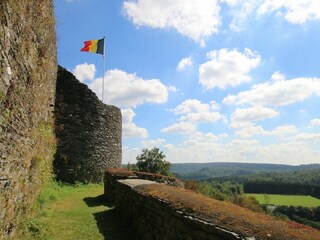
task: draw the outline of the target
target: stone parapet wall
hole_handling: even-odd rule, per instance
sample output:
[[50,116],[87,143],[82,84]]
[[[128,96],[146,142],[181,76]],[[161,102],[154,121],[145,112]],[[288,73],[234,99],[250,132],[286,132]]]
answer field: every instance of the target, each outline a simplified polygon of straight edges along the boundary
[[153,181],[158,183],[162,183],[181,188],[184,188],[184,183],[178,179],[173,177],[164,176],[162,175],[143,172],[131,171],[123,169],[111,168],[110,168],[105,171],[104,180],[104,194],[106,198],[110,201],[114,201],[115,192],[116,188],[114,184],[116,184],[117,180],[130,179],[140,179]]
[[[116,186],[117,190],[115,200],[115,206],[117,211],[127,224],[130,224],[135,229],[142,239],[151,240],[180,240],[178,239],[185,240],[219,240],[228,239],[232,240],[241,239],[237,235],[225,230],[217,228],[204,221],[185,215],[183,211],[178,211],[171,207],[170,203],[166,201],[148,196],[139,191],[137,191],[140,187],[133,187],[120,180],[117,181]],[[156,185],[149,185],[154,188],[159,187]]]
[[103,104],[93,92],[84,84],[79,82],[72,73],[61,67],[59,67],[57,80],[55,110],[55,118],[56,134],[58,141],[54,164],[54,168],[56,176],[59,180],[72,183],[77,182],[103,182],[104,169],[109,168],[121,167],[122,143],[122,118],[120,109],[114,106]]
[[105,191],[106,197],[115,204],[115,208],[120,215],[122,219],[135,228],[141,239],[150,240],[211,240],[230,239],[263,240],[313,240],[320,239],[320,231],[296,223],[279,220],[261,213],[256,213],[227,202],[215,200],[188,190],[154,182],[154,184],[148,180],[131,179],[131,172],[119,170],[106,171]]
[[26,1],[10,0],[0,0],[0,7],[0,141],[0,239],[11,237],[27,218],[30,209],[43,186],[52,176],[52,163],[55,144],[52,115],[55,98],[55,92],[57,65],[56,48],[55,22],[52,0],[30,0]]

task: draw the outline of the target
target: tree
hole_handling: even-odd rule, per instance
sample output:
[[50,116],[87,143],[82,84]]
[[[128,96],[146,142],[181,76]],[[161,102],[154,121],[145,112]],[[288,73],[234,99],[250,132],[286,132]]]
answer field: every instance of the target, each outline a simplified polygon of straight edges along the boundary
[[267,205],[271,204],[270,203],[270,198],[265,192],[263,195],[264,199],[264,203]]
[[137,162],[136,166],[138,170],[144,172],[148,172],[157,174],[166,175],[166,176],[170,175],[170,169],[171,165],[170,162],[166,161],[165,158],[166,157],[163,153],[163,152],[158,149],[160,148],[154,148],[150,150],[148,149],[143,149],[141,154],[136,157]]

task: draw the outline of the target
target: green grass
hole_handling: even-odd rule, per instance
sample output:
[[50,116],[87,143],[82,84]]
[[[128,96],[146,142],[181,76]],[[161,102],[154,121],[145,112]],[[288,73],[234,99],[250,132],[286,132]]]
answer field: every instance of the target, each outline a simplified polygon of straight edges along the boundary
[[[320,199],[315,198],[311,196],[291,195],[281,195],[267,194],[267,198],[269,198],[269,201],[267,201],[268,204],[279,205],[293,206],[314,207],[320,206]],[[266,194],[245,194],[245,195],[254,197],[258,200],[260,204],[266,204],[265,195]]]
[[38,215],[26,224],[27,233],[22,238],[28,240],[34,239],[49,240],[99,240],[115,240],[136,239],[128,227],[124,225],[118,218],[113,208],[107,206],[103,196],[103,184],[95,184],[71,186],[62,186],[55,183],[42,194],[38,200]]

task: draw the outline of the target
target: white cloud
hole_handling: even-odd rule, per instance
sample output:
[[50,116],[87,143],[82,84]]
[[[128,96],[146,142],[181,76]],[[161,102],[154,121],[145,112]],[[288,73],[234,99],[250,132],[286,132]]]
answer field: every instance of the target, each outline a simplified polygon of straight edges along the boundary
[[141,155],[141,149],[139,148],[131,148],[127,146],[124,145],[122,148],[122,163],[124,164],[131,163],[131,164],[136,162],[136,158],[140,153]]
[[189,140],[179,145],[171,147],[166,154],[167,158],[170,162],[240,162],[263,163],[301,164],[301,159],[304,159],[304,164],[313,163],[319,163],[320,155],[319,149],[314,149],[309,146],[307,142],[288,142],[276,144],[262,145],[256,140],[235,139],[232,141],[227,143],[221,144],[214,142],[205,142],[194,140]]
[[[139,77],[135,74],[131,74],[121,70],[116,69],[108,71],[105,75],[104,94],[104,102],[108,104],[113,104],[122,108],[133,107],[146,103],[154,103],[158,104],[165,103],[168,98],[168,92],[170,88],[163,85],[159,79],[155,79],[145,80]],[[101,93],[102,78],[98,78],[88,86],[100,97]]]
[[298,133],[298,129],[293,125],[287,125],[279,126],[276,128],[272,130],[268,131],[266,130],[261,126],[253,124],[248,124],[242,128],[235,133],[238,137],[245,138],[252,138],[252,137],[257,135],[268,136],[272,136],[282,140],[286,138],[286,141],[290,141],[288,137]]
[[281,73],[278,71],[274,73],[273,74],[271,77],[272,80],[276,81],[285,80],[285,75]]
[[164,145],[166,141],[164,140],[166,139],[155,139],[151,140],[141,141],[141,143],[144,149],[145,148],[151,149],[155,147],[160,148]]
[[183,116],[181,116],[180,121],[189,121],[194,123],[205,122],[214,122],[225,118],[218,112],[197,112],[195,113],[189,113]]
[[124,138],[146,138],[148,135],[148,131],[144,128],[139,127],[134,123],[132,122],[135,115],[136,115],[134,111],[131,109],[123,109],[121,110],[122,114],[122,133]]
[[185,70],[187,67],[191,67],[193,64],[192,58],[190,57],[186,58],[184,58],[178,63],[177,70],[178,71],[180,72]]
[[175,124],[174,124],[167,127],[161,130],[161,132],[166,133],[173,134],[177,134],[188,135],[196,132],[196,126],[194,124],[186,122],[180,122]]
[[247,24],[247,20],[250,15],[254,12],[261,2],[259,3],[259,0],[240,0],[242,1],[236,0],[225,0],[223,1],[231,7],[230,12],[232,17],[233,17],[231,22],[229,26],[232,31],[242,31]]
[[220,2],[223,2],[227,4],[232,7],[236,5],[239,1],[240,0],[223,0]]
[[219,107],[217,103],[215,101],[211,101],[210,104],[203,103],[200,101],[196,99],[188,99],[183,102],[183,103],[179,105],[175,108],[170,111],[174,112],[177,115],[183,115],[180,117],[180,121],[189,121],[194,123],[205,122],[212,122],[220,120],[224,120],[225,118],[218,112],[210,111],[216,109]]
[[238,93],[237,95],[228,95],[225,99],[224,97],[223,103],[230,104],[234,104],[239,105],[248,103],[254,105],[258,104],[265,106],[283,106],[291,104],[297,102],[302,101],[306,99],[314,94],[320,95],[320,78],[297,78],[290,80],[284,80],[270,81],[265,83],[254,85],[250,90]]
[[320,140],[320,133],[302,133],[293,138],[293,141],[309,141]]
[[219,140],[220,137],[224,137],[225,135],[218,136],[213,134],[214,133],[205,133],[201,132],[197,132],[193,134],[190,137],[190,139],[195,140],[201,142],[207,142],[214,141],[214,142]]
[[192,112],[206,112],[210,111],[210,105],[208,104],[204,104],[200,101],[196,99],[188,99],[186,100],[175,108],[171,110],[169,110],[173,112],[177,115],[179,115],[186,114]]
[[277,12],[278,15],[283,15],[285,19],[289,22],[293,24],[302,24],[308,21],[313,20],[320,20],[320,4],[319,0],[289,0],[291,1],[285,0],[265,0],[263,4],[258,8],[258,14],[262,15],[268,12]]
[[232,18],[230,25],[231,30],[236,31],[241,31],[248,25],[249,21],[252,16],[257,19],[263,15],[270,12],[272,13],[274,12],[276,16],[284,17],[289,23],[294,24],[302,24],[308,21],[320,19],[320,4],[318,0],[289,0],[291,1],[283,0],[222,0],[222,3],[226,3],[230,7],[229,11]]
[[173,93],[178,91],[178,89],[174,86],[169,85],[167,88],[169,92],[173,92]]
[[261,135],[265,133],[265,130],[261,127],[263,126],[257,126],[253,124],[248,124],[250,125],[245,126],[239,130],[235,133],[236,135],[242,138],[250,138],[255,135]]
[[220,108],[219,104],[213,100],[210,102],[210,108],[214,110],[219,110]]
[[95,65],[93,64],[89,64],[85,62],[85,63],[78,65],[74,68],[72,72],[80,82],[84,82],[84,80],[93,80],[95,76],[96,70]]
[[273,118],[279,115],[280,114],[276,111],[270,108],[266,108],[261,106],[253,106],[255,107],[236,109],[235,111],[231,116],[231,122],[230,126],[234,128],[240,128],[246,126],[251,126],[252,122],[260,121],[265,119],[272,118]]
[[296,126],[292,125],[282,125],[284,126],[280,126],[271,131],[266,134],[269,135],[275,136],[279,138],[283,138],[285,136],[297,133],[298,132],[298,128],[297,130]]
[[[300,134],[290,140],[287,137],[284,142],[268,144],[260,144],[257,140],[245,139],[234,139],[228,142],[220,143],[216,141],[215,135],[201,133],[196,132],[193,134],[194,138],[190,138],[182,143],[177,145],[167,143],[163,143],[162,147],[165,149],[165,153],[168,161],[175,163],[198,162],[236,162],[288,164],[302,164],[301,159],[303,159],[303,164],[320,163],[320,151],[318,147],[312,147],[312,141],[320,139],[320,134]],[[291,125],[284,125],[286,126],[281,126],[271,131],[265,131],[269,134],[281,133],[281,135],[288,135],[296,133],[297,129]],[[137,148],[130,149],[124,146],[124,158],[124,163],[128,162],[127,158],[131,155],[130,162],[139,153]],[[209,137],[211,135],[212,139],[205,139],[205,135]],[[160,143],[164,142],[160,139],[154,141]]]
[[257,67],[261,60],[260,56],[255,52],[254,52],[249,49],[245,49],[243,54],[235,49],[229,51],[228,49],[221,49],[219,50],[215,50],[207,53],[208,61],[200,65],[199,70],[199,81],[201,85],[207,89],[219,88],[222,89],[226,88],[228,85],[234,87],[246,82],[250,82],[251,80],[250,76],[248,75],[251,70]]
[[314,126],[320,126],[320,119],[314,118],[316,119],[312,119],[311,121],[311,125]]
[[128,18],[137,26],[147,26],[153,28],[158,28],[162,29],[169,28],[175,28],[179,33],[192,39],[203,46],[205,45],[205,40],[213,34],[218,32],[218,28],[221,25],[219,16],[220,8],[217,0],[203,0],[199,1],[189,0],[143,0],[128,0],[123,3],[124,11]]

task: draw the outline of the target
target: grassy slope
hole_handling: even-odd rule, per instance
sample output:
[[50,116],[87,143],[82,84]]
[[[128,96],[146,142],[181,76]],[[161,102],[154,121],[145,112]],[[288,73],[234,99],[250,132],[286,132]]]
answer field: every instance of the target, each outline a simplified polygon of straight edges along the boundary
[[29,232],[28,236],[24,236],[24,239],[31,240],[31,239],[54,240],[76,240],[97,240],[101,239],[114,240],[122,240],[127,239],[130,235],[130,239],[134,239],[130,230],[119,221],[115,215],[113,208],[108,207],[105,205],[105,201],[102,195],[103,191],[103,185],[95,184],[76,186],[55,186],[51,188],[49,194],[51,199],[55,198],[55,200],[45,203],[40,215],[35,220],[29,224],[29,230],[35,228],[32,236]]
[[[298,196],[292,195],[280,195],[268,194],[269,200],[269,204],[279,205],[292,206],[314,207],[320,206],[320,199],[315,198],[310,196],[304,196],[296,195]],[[264,194],[245,194],[248,196],[252,196],[256,198],[259,202],[261,204],[265,204],[266,202],[265,201]]]

